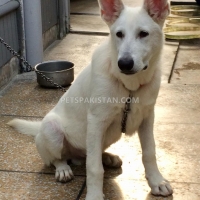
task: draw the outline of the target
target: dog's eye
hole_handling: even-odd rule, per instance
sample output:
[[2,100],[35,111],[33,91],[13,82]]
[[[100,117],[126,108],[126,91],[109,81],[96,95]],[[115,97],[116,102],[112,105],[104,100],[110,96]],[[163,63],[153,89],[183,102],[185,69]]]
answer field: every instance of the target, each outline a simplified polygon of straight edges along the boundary
[[117,37],[119,38],[123,38],[124,36],[124,34],[120,31],[119,30],[116,34]]
[[149,33],[145,31],[142,31],[139,33],[139,37],[142,38],[146,37],[150,34]]

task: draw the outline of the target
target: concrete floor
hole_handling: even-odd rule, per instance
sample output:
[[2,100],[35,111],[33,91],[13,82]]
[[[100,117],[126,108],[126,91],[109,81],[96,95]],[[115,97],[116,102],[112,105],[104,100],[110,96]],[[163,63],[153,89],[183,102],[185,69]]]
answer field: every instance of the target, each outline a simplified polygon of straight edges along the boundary
[[[191,40],[182,42],[170,41],[166,41],[163,52],[162,63],[163,74],[161,87],[155,110],[155,136],[157,148],[157,156],[159,168],[163,174],[171,183],[174,189],[174,195],[166,198],[154,197],[149,193],[150,189],[148,186],[144,177],[144,169],[141,160],[141,150],[137,135],[131,138],[124,137],[117,143],[109,148],[108,151],[119,155],[123,161],[123,166],[119,169],[105,169],[104,190],[106,200],[159,200],[163,199],[168,200],[200,200],[200,101],[200,63],[199,59],[200,47],[200,40]],[[18,76],[7,90],[3,92],[0,98],[1,102],[0,131],[0,199],[4,200],[8,199],[23,200],[67,200],[84,199],[86,191],[85,184],[85,166],[72,166],[75,175],[75,179],[68,183],[64,184],[56,182],[54,178],[54,167],[45,167],[38,154],[32,137],[19,134],[6,125],[8,121],[16,117],[34,120],[41,120],[44,115],[55,105],[60,97],[63,93],[58,90],[40,88],[37,84],[34,72]],[[72,33],[61,41],[57,41],[47,49],[44,56],[44,60],[68,60],[75,63],[75,76],[89,63],[93,50],[107,37],[103,35],[108,31],[106,26],[100,21],[96,0],[73,0],[72,3],[72,32],[101,32],[102,36],[94,35],[84,35]],[[173,65],[174,69],[170,83],[168,83]],[[88,15],[77,15],[82,12]],[[126,0],[128,4],[133,1]]]

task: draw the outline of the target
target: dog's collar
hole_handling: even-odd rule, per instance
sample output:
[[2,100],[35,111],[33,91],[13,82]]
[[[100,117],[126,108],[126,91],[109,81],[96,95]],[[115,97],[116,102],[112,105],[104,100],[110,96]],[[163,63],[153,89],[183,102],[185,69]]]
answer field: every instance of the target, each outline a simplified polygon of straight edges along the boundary
[[[127,122],[128,114],[131,110],[131,104],[133,95],[132,93],[134,92],[130,91],[129,92],[129,96],[126,100],[124,110],[123,109],[123,114],[121,124],[121,131],[122,133],[126,133],[126,126]],[[140,85],[138,89],[142,88],[145,84],[140,84]]]
[[132,91],[130,91],[129,94],[129,96],[126,100],[125,107],[124,107],[122,119],[121,124],[121,131],[122,133],[126,133],[126,126],[128,115],[128,113],[132,110],[130,109],[133,95],[132,96]]

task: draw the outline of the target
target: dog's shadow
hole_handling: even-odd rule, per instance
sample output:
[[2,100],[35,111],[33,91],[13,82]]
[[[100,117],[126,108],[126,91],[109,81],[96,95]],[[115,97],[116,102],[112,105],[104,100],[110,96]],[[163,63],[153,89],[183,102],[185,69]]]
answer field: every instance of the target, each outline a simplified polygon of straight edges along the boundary
[[145,200],[173,200],[173,198],[174,200],[173,195],[171,195],[167,197],[159,196],[155,196],[150,193],[148,193]]
[[[74,180],[70,181],[66,183],[62,183],[58,182],[54,179],[55,169],[53,166],[48,167],[44,165],[42,169],[41,170],[40,174],[47,174],[51,176],[48,178],[45,176],[39,176],[35,181],[39,183],[46,183],[47,185],[52,184],[59,188],[61,187],[65,187],[70,188],[75,184],[76,185],[79,181],[81,182],[77,184],[83,186],[79,188],[80,190],[77,199],[85,199],[87,188],[85,183],[86,177],[86,166],[84,165],[76,165],[69,163],[68,163],[70,166],[74,174]],[[115,180],[118,176],[122,174],[122,168],[112,168],[104,166],[104,172],[105,170],[104,177],[104,193],[106,198],[105,199],[121,200],[125,199],[122,192],[120,187],[116,181]],[[48,193],[50,199],[53,194],[52,193]],[[68,193],[64,194],[61,192],[62,194],[59,195],[68,195],[66,194]],[[70,199],[68,200],[72,200],[74,199]],[[61,188],[60,191],[62,190]]]
[[[123,170],[121,169],[123,168],[112,168],[104,166],[104,189],[103,189],[105,196],[105,200],[120,200],[133,199],[135,187],[130,185],[130,182],[125,179],[118,177],[118,176],[122,175]],[[78,194],[81,200],[85,199],[86,191],[87,190],[86,186],[84,182],[86,179],[86,169],[85,165],[81,165],[79,166],[71,164],[70,165],[71,168],[74,173],[75,177],[74,181],[75,181],[77,177],[82,177],[82,179],[80,179],[82,186],[82,188],[80,188],[80,194]],[[55,185],[59,188],[61,186],[67,187],[74,184],[72,179],[72,182],[62,183],[56,182],[54,179],[55,168],[53,166],[49,167],[44,166],[43,170],[42,168],[42,173],[52,175],[49,181],[53,181]],[[141,198],[137,200],[173,200],[173,196],[165,197],[157,196],[153,196],[150,192],[145,196],[141,195]],[[44,182],[41,180],[45,180],[45,178],[41,176],[40,175],[39,182]],[[127,188],[127,190],[120,186],[121,184],[125,184]],[[48,195],[51,197],[52,193]],[[125,181],[124,183],[122,182]],[[67,191],[66,194],[67,196]],[[62,195],[64,194],[59,194]]]
[[121,167],[119,168],[115,168],[104,166],[104,177],[107,178],[115,178],[122,174],[122,172],[123,172]]

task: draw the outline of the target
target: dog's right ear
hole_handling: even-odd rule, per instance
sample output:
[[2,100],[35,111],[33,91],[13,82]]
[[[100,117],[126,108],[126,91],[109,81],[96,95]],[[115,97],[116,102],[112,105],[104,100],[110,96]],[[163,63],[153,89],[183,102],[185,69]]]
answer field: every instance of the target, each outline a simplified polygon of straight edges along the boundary
[[124,6],[121,0],[98,0],[101,12],[101,16],[102,18],[109,26],[112,25],[119,16],[121,12],[124,8]]

